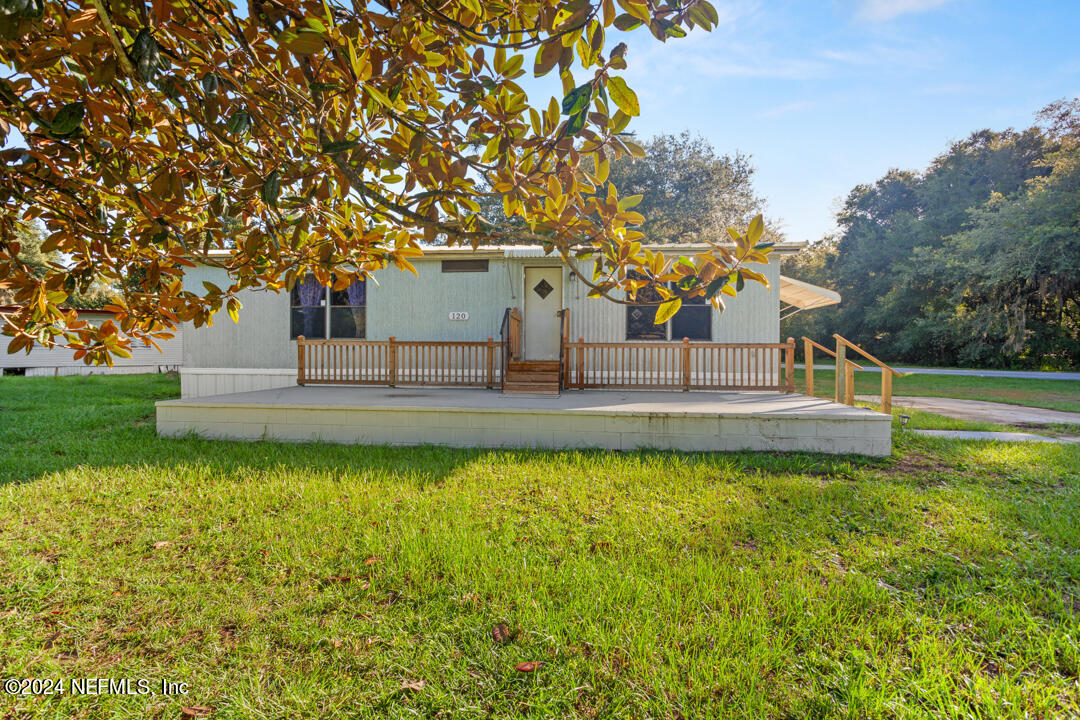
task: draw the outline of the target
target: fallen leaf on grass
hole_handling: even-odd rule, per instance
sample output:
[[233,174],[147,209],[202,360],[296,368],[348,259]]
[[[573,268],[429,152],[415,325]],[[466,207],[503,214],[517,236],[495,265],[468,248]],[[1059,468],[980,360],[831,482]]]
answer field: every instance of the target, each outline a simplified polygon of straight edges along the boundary
[[423,680],[418,680],[414,681],[402,680],[401,689],[405,691],[420,691],[427,683]]
[[499,644],[506,644],[515,638],[518,633],[511,631],[505,623],[499,623],[492,627],[491,632],[492,639]]
[[366,559],[365,558],[364,564],[369,566],[374,564],[376,563],[378,559],[375,555]]
[[208,706],[192,706],[181,708],[182,715],[186,717],[204,717],[209,716],[212,712],[212,708]]
[[533,672],[542,666],[544,663],[540,661],[529,661],[525,662],[522,662],[515,665],[515,670],[524,673],[529,673]]
[[172,544],[171,541],[165,540],[153,543],[153,549],[161,549],[166,547]]

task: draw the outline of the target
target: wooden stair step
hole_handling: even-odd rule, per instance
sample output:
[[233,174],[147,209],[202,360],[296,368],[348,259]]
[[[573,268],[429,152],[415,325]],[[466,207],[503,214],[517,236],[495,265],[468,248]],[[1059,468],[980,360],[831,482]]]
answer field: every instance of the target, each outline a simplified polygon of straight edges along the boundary
[[534,394],[559,395],[559,387],[557,382],[551,383],[523,382],[506,381],[503,385],[503,392],[509,394]]
[[508,371],[506,380],[509,382],[521,382],[558,383],[559,377],[558,371],[534,371],[530,372],[524,371]]
[[510,361],[508,367],[508,371],[525,371],[529,372],[536,371],[549,371],[558,372],[560,363],[557,359],[553,361]]

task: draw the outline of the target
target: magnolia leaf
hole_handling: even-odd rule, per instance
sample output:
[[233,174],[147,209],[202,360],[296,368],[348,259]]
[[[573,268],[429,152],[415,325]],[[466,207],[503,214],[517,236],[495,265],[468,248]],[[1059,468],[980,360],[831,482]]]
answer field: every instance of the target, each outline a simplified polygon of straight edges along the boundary
[[85,112],[85,105],[81,102],[74,102],[65,105],[55,115],[51,124],[51,131],[58,136],[65,136],[70,135],[80,128]]
[[611,76],[608,81],[608,90],[612,99],[621,111],[630,116],[636,116],[640,114],[640,108],[637,96],[632,89],[630,89],[622,78],[618,76]]
[[571,116],[566,122],[563,134],[565,136],[572,136],[577,134],[584,127],[587,117],[587,111],[583,111]]
[[562,105],[562,110],[563,114],[570,115],[576,114],[587,107],[592,97],[593,91],[593,87],[591,83],[586,83],[575,88],[563,98]]
[[276,207],[278,198],[280,194],[280,175],[279,171],[275,170],[266,177],[261,188],[261,196],[263,201],[272,207]]
[[327,154],[335,154],[349,150],[359,145],[359,141],[355,140],[341,140],[326,144],[322,148],[322,153]]
[[529,661],[525,662],[522,662],[515,665],[515,670],[524,673],[530,673],[535,671],[541,667],[544,663],[541,661]]
[[763,216],[759,214],[753,218],[746,233],[746,237],[750,245],[756,244],[763,234],[764,228]]
[[241,109],[232,113],[226,125],[228,132],[235,135],[243,135],[251,128],[251,120],[248,112]]
[[201,80],[201,85],[203,90],[206,95],[213,95],[217,93],[219,85],[218,76],[212,73],[207,73]]
[[534,75],[537,77],[543,76],[552,69],[559,60],[563,49],[561,43],[557,41],[552,41],[543,45],[537,53],[534,65]]
[[681,307],[682,302],[682,298],[675,298],[660,305],[657,310],[654,322],[658,325],[662,324],[676,314]]

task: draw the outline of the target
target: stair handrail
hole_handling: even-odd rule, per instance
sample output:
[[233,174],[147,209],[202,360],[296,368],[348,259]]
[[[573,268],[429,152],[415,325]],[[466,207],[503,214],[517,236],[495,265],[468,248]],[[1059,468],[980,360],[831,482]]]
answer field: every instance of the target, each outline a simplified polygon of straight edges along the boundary
[[[837,364],[836,392],[839,399],[842,389],[846,404],[854,406],[854,388],[853,373],[846,371],[842,382],[839,371],[842,360],[846,360],[846,348],[850,347],[861,355],[881,368],[881,401],[882,413],[891,414],[892,404],[892,382],[893,376],[902,377],[902,374],[881,361],[854,343],[835,332],[833,336],[837,344],[836,354]],[[840,387],[843,382],[844,388]]]
[[500,338],[502,346],[502,370],[499,382],[504,383],[511,359],[516,360],[520,359],[520,313],[518,308],[507,307],[504,312],[500,328]]
[[[836,353],[832,350],[806,336],[800,336],[804,344],[804,374],[806,394],[809,396],[814,396],[814,362],[813,353],[815,348],[824,352],[835,359]],[[855,369],[862,370],[862,366],[848,359],[845,372],[849,372]]]

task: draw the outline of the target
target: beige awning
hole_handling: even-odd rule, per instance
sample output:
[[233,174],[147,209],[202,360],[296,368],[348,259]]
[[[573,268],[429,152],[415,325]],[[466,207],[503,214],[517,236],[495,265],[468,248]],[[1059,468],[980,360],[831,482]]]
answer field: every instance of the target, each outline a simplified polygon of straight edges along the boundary
[[787,306],[786,310],[796,311],[813,309],[837,304],[841,302],[841,296],[835,291],[781,275],[780,280],[780,301]]

